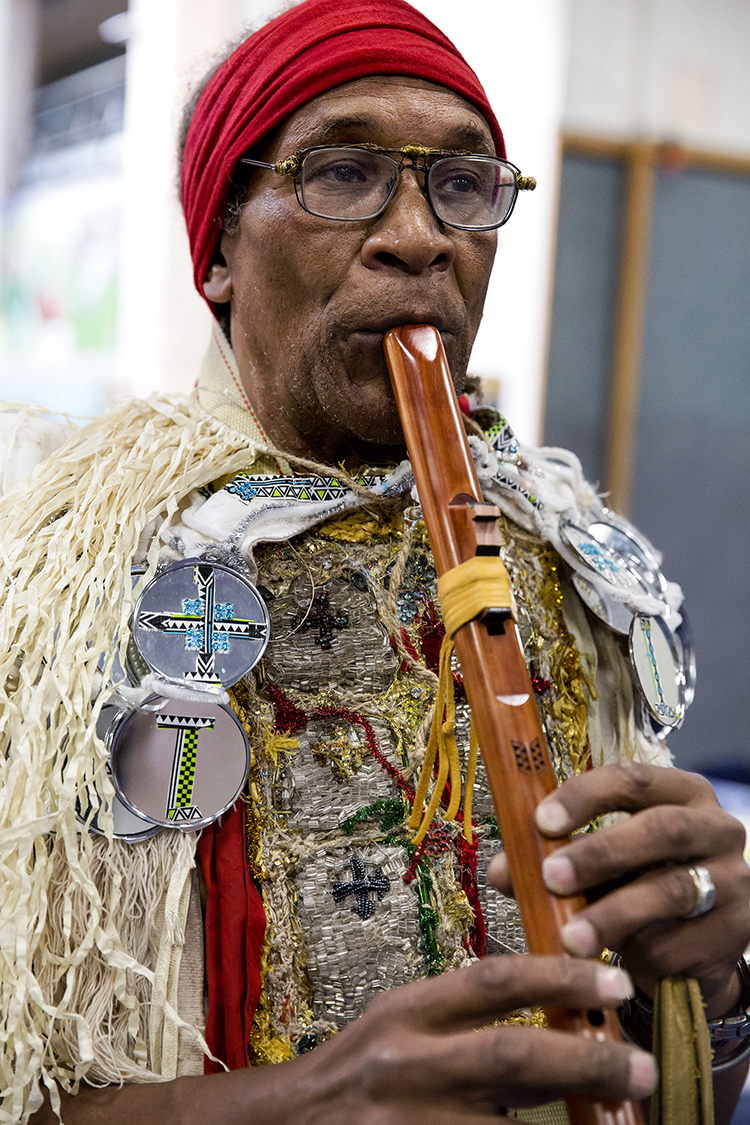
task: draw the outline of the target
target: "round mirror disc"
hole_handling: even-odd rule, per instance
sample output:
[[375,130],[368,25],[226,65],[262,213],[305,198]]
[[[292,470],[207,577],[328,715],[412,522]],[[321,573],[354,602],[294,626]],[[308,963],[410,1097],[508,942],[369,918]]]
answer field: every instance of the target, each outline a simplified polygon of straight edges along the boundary
[[215,820],[233,804],[242,791],[250,768],[250,748],[244,731],[233,711],[217,702],[191,702],[153,697],[147,703],[149,710],[131,711],[117,726],[111,741],[112,780],[122,801],[136,814],[157,825],[193,830],[203,828]]
[[576,572],[572,577],[573,585],[584,603],[595,615],[613,630],[624,635],[628,635],[632,622],[633,614],[625,605],[610,598],[600,592],[595,585],[582,575]]

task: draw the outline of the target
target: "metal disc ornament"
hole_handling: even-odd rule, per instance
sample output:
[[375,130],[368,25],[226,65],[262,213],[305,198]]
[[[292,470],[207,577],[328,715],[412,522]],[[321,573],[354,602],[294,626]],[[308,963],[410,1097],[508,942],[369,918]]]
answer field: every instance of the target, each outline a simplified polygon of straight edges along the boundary
[[[680,606],[682,621],[672,634],[680,664],[682,668],[684,677],[684,706],[685,712],[691,706],[695,695],[696,671],[696,662],[691,630],[684,606]],[[664,739],[673,728],[657,722],[642,701],[642,709],[641,726],[647,734],[655,734],[658,739]]]
[[621,602],[609,597],[590,580],[595,573],[628,595],[639,596],[650,592],[645,582],[634,568],[623,557],[582,528],[568,520],[562,520],[560,526],[561,537],[573,554],[578,566],[573,582],[580,596],[591,611],[614,630],[625,635],[629,632],[634,614]]
[[653,549],[634,529],[616,517],[612,516],[618,522],[598,521],[591,524],[585,529],[598,543],[608,548],[623,560],[631,572],[635,572],[640,580],[654,597],[664,600],[666,592],[666,582],[661,572],[659,562]]
[[252,583],[226,566],[194,559],[175,563],[156,576],[143,591],[134,608],[132,634],[138,651],[150,669],[167,680],[187,686],[226,688],[235,684],[261,659],[269,638],[269,617],[261,595]]
[[678,727],[685,716],[685,677],[672,634],[663,618],[655,616],[636,614],[633,619],[629,639],[630,654],[637,684],[648,711],[660,725],[671,728]]
[[112,780],[122,801],[132,812],[157,825],[194,831],[209,825],[233,804],[242,791],[250,768],[250,748],[243,728],[231,709],[213,701],[191,702],[155,696],[146,701],[147,709],[129,712],[116,726],[111,741]]
[[692,629],[685,609],[682,605],[679,610],[681,617],[681,622],[674,634],[676,644],[685,679],[685,708],[690,707],[695,697],[696,671],[696,660]]
[[[113,837],[128,843],[135,843],[148,839],[161,830],[160,826],[142,818],[126,806],[116,792],[112,797]],[[105,743],[109,744],[109,733],[123,713],[114,705],[106,704],[102,707],[97,724],[97,734]],[[90,800],[85,809],[80,799],[76,803],[76,815],[80,823],[97,835],[104,835],[98,820],[99,810],[92,812],[93,804]],[[111,767],[108,762],[107,771],[111,779]]]
[[584,603],[598,618],[606,623],[613,631],[627,635],[633,619],[633,614],[624,604],[608,597],[599,591],[595,585],[582,575],[576,572],[572,578],[573,585]]

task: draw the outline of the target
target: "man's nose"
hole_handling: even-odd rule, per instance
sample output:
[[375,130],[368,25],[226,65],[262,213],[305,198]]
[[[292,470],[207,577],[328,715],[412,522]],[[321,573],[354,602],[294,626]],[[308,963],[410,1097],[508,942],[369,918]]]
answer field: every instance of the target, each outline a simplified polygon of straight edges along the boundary
[[412,274],[419,274],[426,270],[446,272],[455,259],[456,251],[454,241],[438,221],[418,180],[417,173],[411,169],[405,169],[402,174],[398,188],[383,214],[374,219],[361,251],[363,264],[368,268],[396,268]]

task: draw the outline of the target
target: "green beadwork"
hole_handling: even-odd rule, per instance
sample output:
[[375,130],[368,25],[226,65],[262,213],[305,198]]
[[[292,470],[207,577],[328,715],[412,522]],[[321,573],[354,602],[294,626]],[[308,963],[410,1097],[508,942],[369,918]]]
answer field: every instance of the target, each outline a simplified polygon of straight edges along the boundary
[[341,823],[340,828],[348,836],[353,836],[359,825],[370,819],[379,819],[381,831],[386,832],[404,823],[405,809],[403,801],[397,798],[384,798],[362,808]]
[[[426,958],[428,965],[427,976],[433,976],[439,975],[445,965],[445,959],[438,946],[436,932],[439,919],[437,911],[429,905],[422,902],[418,909],[418,922],[421,933],[419,948]],[[420,880],[420,895],[421,893],[421,878]]]

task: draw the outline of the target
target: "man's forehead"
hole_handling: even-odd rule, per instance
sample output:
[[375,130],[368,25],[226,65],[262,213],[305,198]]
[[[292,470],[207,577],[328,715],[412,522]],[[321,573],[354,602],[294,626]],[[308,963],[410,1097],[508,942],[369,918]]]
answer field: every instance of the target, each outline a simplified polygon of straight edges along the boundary
[[[471,103],[447,88],[425,80],[398,76],[378,76],[358,79],[327,91],[300,108],[281,126],[268,150],[269,154],[319,144],[371,141],[376,143],[387,140],[387,144],[422,143],[434,147],[495,153],[491,132],[484,118]],[[397,136],[399,128],[406,128],[410,135]],[[411,135],[416,127],[422,135]]]

